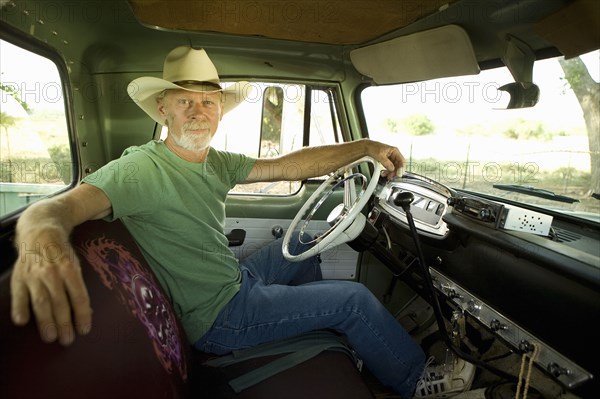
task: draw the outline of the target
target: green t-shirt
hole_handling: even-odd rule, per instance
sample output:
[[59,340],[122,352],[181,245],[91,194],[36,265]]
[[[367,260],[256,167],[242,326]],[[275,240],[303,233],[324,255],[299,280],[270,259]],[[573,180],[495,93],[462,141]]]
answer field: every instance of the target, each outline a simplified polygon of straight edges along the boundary
[[160,141],[152,141],[144,145],[127,149],[121,158],[115,160],[83,179],[84,183],[94,185],[103,191],[111,201],[113,213],[109,216],[109,220],[121,219],[137,242],[149,264],[172,301],[175,310],[183,325],[189,340],[193,343],[210,328],[218,313],[239,290],[241,278],[238,262],[228,246],[228,241],[224,234],[225,202],[228,191],[237,183],[246,178],[254,164],[255,160],[244,155],[218,151],[210,148],[206,163],[191,163],[180,158],[173,153]]

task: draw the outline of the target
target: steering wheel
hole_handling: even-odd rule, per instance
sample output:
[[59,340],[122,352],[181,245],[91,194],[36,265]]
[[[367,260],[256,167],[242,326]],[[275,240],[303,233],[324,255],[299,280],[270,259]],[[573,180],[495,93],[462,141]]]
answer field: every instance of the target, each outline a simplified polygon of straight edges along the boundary
[[[374,159],[368,156],[357,160],[339,169],[331,175],[326,181],[322,183],[300,209],[287,230],[282,242],[282,251],[285,258],[290,261],[297,262],[316,255],[326,250],[354,239],[362,232],[366,222],[366,217],[361,212],[378,184],[378,179],[382,170],[382,165]],[[304,241],[303,237],[311,220],[319,208],[335,190],[342,186],[344,187],[344,201],[333,209],[326,220],[331,227],[310,241]],[[306,217],[300,228],[298,240],[309,248],[298,254],[290,254],[289,249],[292,236],[305,214]],[[370,162],[375,168],[372,176],[367,186],[367,179],[362,173],[353,173],[351,169],[364,162]],[[360,181],[360,190],[357,194],[356,180]]]

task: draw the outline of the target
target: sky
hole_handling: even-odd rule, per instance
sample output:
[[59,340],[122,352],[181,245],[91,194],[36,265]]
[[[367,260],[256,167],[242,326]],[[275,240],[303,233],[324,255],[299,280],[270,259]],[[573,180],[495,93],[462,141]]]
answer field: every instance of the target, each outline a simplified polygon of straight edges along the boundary
[[[16,87],[21,91],[21,99],[25,101],[32,110],[49,108],[54,109],[63,109],[64,107],[60,78],[56,67],[52,61],[33,53],[15,46],[0,39],[0,83]],[[0,93],[0,106],[4,107],[5,102],[9,101],[4,93]]]

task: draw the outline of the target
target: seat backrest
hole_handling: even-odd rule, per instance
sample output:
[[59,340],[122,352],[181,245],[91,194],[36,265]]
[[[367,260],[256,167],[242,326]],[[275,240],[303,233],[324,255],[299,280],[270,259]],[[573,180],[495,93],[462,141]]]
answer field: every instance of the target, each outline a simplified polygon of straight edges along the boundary
[[66,348],[56,344],[45,344],[40,340],[34,321],[23,327],[14,326],[10,319],[9,272],[0,277],[0,396],[5,398],[40,397],[55,398],[115,398],[152,397],[179,398],[188,396],[189,345],[168,299],[125,226],[120,222],[91,221],[78,226],[72,234],[72,243],[81,262],[82,270],[93,308],[93,328],[89,335],[77,338],[74,344]]

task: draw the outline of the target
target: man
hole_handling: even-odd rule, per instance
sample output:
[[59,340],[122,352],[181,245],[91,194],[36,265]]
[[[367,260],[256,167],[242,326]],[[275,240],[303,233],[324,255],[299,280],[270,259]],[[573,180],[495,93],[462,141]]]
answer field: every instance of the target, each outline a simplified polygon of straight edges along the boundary
[[[16,241],[19,248],[62,248],[60,255],[50,259],[20,252],[11,280],[12,318],[17,325],[29,322],[31,306],[42,340],[70,345],[76,333],[87,334],[92,326],[92,311],[77,259],[70,257],[69,235],[73,227],[87,220],[100,218],[121,219],[133,235],[157,277],[170,297],[190,341],[198,349],[220,354],[317,329],[330,328],[342,333],[374,374],[405,397],[411,397],[423,370],[424,354],[397,322],[362,284],[352,282],[320,281],[319,263],[313,258],[295,265],[285,261],[271,246],[240,266],[229,249],[223,230],[226,194],[235,184],[262,181],[301,180],[333,171],[366,155],[376,158],[393,176],[405,161],[397,148],[370,140],[304,149],[276,158],[259,159],[213,150],[210,143],[223,116],[244,97],[239,84],[227,90],[221,88],[217,71],[204,50],[180,46],[169,53],[164,64],[163,79],[144,77],[134,80],[129,88],[130,97],[156,121],[168,127],[168,135],[164,142],[155,141],[126,150],[123,156],[85,178],[82,184],[66,193],[37,203],[28,208],[18,220]],[[132,180],[114,172],[132,166],[136,172]],[[290,163],[296,165],[293,176],[285,175]]]

